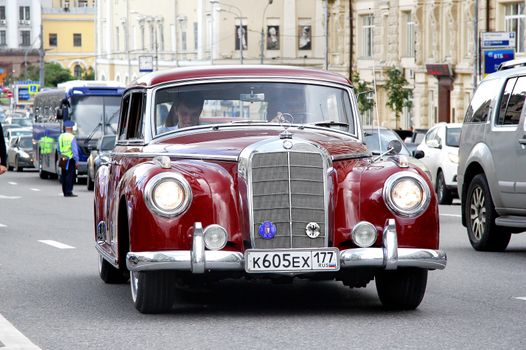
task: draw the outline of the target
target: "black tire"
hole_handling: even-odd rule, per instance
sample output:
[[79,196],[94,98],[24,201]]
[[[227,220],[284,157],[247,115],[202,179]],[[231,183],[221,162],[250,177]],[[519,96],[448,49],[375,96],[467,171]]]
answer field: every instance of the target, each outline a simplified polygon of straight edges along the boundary
[[87,178],[86,184],[87,182],[87,190],[89,191],[93,191],[94,189],[94,182],[91,178],[89,174],[89,172]]
[[42,170],[42,166],[43,165],[39,164],[39,175],[40,179],[49,179],[50,174],[47,172]]
[[9,165],[7,167],[8,172],[9,171],[13,171],[13,167]]
[[113,266],[100,255],[99,256],[99,273],[100,277],[105,283],[110,284],[119,284],[127,282],[129,278],[128,272],[117,269]]
[[478,174],[472,180],[469,185],[466,198],[466,203],[464,207],[468,237],[473,248],[478,251],[504,251],[508,245],[511,237],[511,232],[504,228],[495,225],[495,220],[498,215],[495,210],[488,184],[484,174]]
[[173,272],[169,271],[130,271],[130,282],[132,297],[136,309],[142,313],[147,314],[168,312],[171,308],[175,299],[175,280]]
[[453,199],[452,196],[451,191],[448,190],[446,184],[443,172],[439,170],[437,177],[436,187],[437,199],[439,204],[445,204],[447,205],[452,204]]
[[17,156],[15,159],[15,164],[14,168],[16,172],[21,172],[23,169],[23,167],[20,167],[19,163],[19,159]]
[[377,293],[383,306],[388,309],[403,310],[413,310],[417,308],[421,302],[424,296],[426,288],[428,271],[424,269],[414,268],[403,268],[395,270],[385,270],[377,273],[375,277]]

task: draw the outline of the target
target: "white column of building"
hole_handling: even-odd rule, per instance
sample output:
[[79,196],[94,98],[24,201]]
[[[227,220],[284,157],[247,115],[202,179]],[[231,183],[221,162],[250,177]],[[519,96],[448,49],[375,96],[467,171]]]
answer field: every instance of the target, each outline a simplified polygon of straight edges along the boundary
[[320,58],[324,57],[325,49],[325,0],[320,1],[316,1],[315,14],[314,32],[313,34],[314,36],[312,41],[313,57]]
[[296,0],[284,0],[283,5],[283,15],[282,19],[283,27],[283,32],[282,36],[283,40],[283,46],[282,50],[283,58],[292,58],[296,56],[297,42],[297,31],[296,4]]
[[7,48],[19,48],[19,42],[18,21],[18,6],[17,1],[7,1],[6,4],[7,33]]
[[31,36],[30,38],[31,42],[34,42],[33,48],[39,48],[40,44],[41,36],[44,33],[40,33],[41,29],[42,11],[41,4],[41,0],[32,0],[31,5]]
[[102,34],[106,39],[99,42],[104,43],[106,50],[107,58],[111,60],[113,57],[112,52],[113,54],[113,34],[112,36],[113,30],[113,6],[114,6],[112,1],[106,1],[106,28],[103,28],[101,32],[103,32]]
[[[197,21],[198,25],[197,33],[198,37],[197,44],[198,44],[197,51],[197,59],[201,61],[204,57],[205,43],[206,43],[205,36],[206,31],[204,30],[206,27],[205,23],[206,23],[205,19],[206,17],[204,13],[205,6],[204,2],[207,0],[199,0],[197,4]],[[192,33],[192,38],[195,33],[193,29],[193,23],[189,23],[190,25],[190,29]],[[187,45],[190,46],[190,42],[187,42]],[[187,35],[187,39],[191,36]]]

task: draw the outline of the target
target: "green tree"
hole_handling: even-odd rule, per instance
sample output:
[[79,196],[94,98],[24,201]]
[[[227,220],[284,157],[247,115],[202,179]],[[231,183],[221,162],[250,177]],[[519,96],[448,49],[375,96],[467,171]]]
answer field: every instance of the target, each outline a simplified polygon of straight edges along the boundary
[[407,87],[408,83],[403,75],[401,70],[393,66],[387,70],[387,81],[385,85],[385,88],[387,92],[387,101],[386,105],[393,111],[395,112],[396,128],[397,130],[399,127],[399,121],[401,113],[404,107],[411,108],[412,106],[412,98],[413,94],[411,89]]
[[358,108],[361,114],[373,109],[374,105],[374,99],[369,98],[370,93],[373,93],[372,89],[367,82],[360,79],[359,73],[355,71],[352,76],[352,80],[356,95],[357,95],[358,104]]
[[95,80],[95,74],[94,70],[91,66],[86,70],[83,69],[82,74],[82,79],[85,80]]
[[[69,70],[64,68],[59,64],[55,63],[45,63],[44,70],[44,87],[56,87],[57,84],[74,79]],[[23,71],[15,80],[28,80],[39,81],[39,72],[40,74],[39,66],[35,65],[27,66],[27,70]]]

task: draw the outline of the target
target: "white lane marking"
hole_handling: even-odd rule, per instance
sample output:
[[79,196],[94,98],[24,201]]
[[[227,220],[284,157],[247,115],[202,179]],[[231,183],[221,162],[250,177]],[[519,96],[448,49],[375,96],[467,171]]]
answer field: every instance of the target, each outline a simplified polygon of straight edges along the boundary
[[17,183],[15,182],[8,182],[8,184],[13,185],[17,185]]
[[0,227],[6,227],[8,226],[0,223]]
[[12,196],[0,195],[0,199],[19,199],[23,197],[20,196]]
[[74,249],[76,248],[71,246],[52,240],[38,240],[39,242],[55,247],[59,249]]
[[35,188],[30,188],[30,190],[37,192],[42,190]]
[[514,299],[516,299],[526,301],[526,297],[514,297]]
[[40,350],[40,348],[34,344],[26,337],[19,331],[7,320],[0,314],[0,339],[1,343],[5,346],[5,349],[19,349],[36,350]]
[[460,218],[462,216],[458,214],[438,214],[441,216],[456,217]]

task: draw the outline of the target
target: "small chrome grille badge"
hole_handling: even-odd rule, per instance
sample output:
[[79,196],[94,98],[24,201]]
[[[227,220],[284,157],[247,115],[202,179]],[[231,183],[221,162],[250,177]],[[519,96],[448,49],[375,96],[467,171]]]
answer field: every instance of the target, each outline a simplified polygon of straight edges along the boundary
[[283,141],[283,148],[289,150],[287,149],[291,149],[293,146],[293,145],[292,141],[288,140],[284,140],[286,141]]
[[318,223],[314,222],[311,222],[307,224],[306,229],[306,235],[311,238],[313,239],[316,238],[320,235],[320,227]]
[[275,225],[270,221],[264,221],[259,227],[258,232],[260,236],[264,239],[273,239],[277,232],[277,229]]

